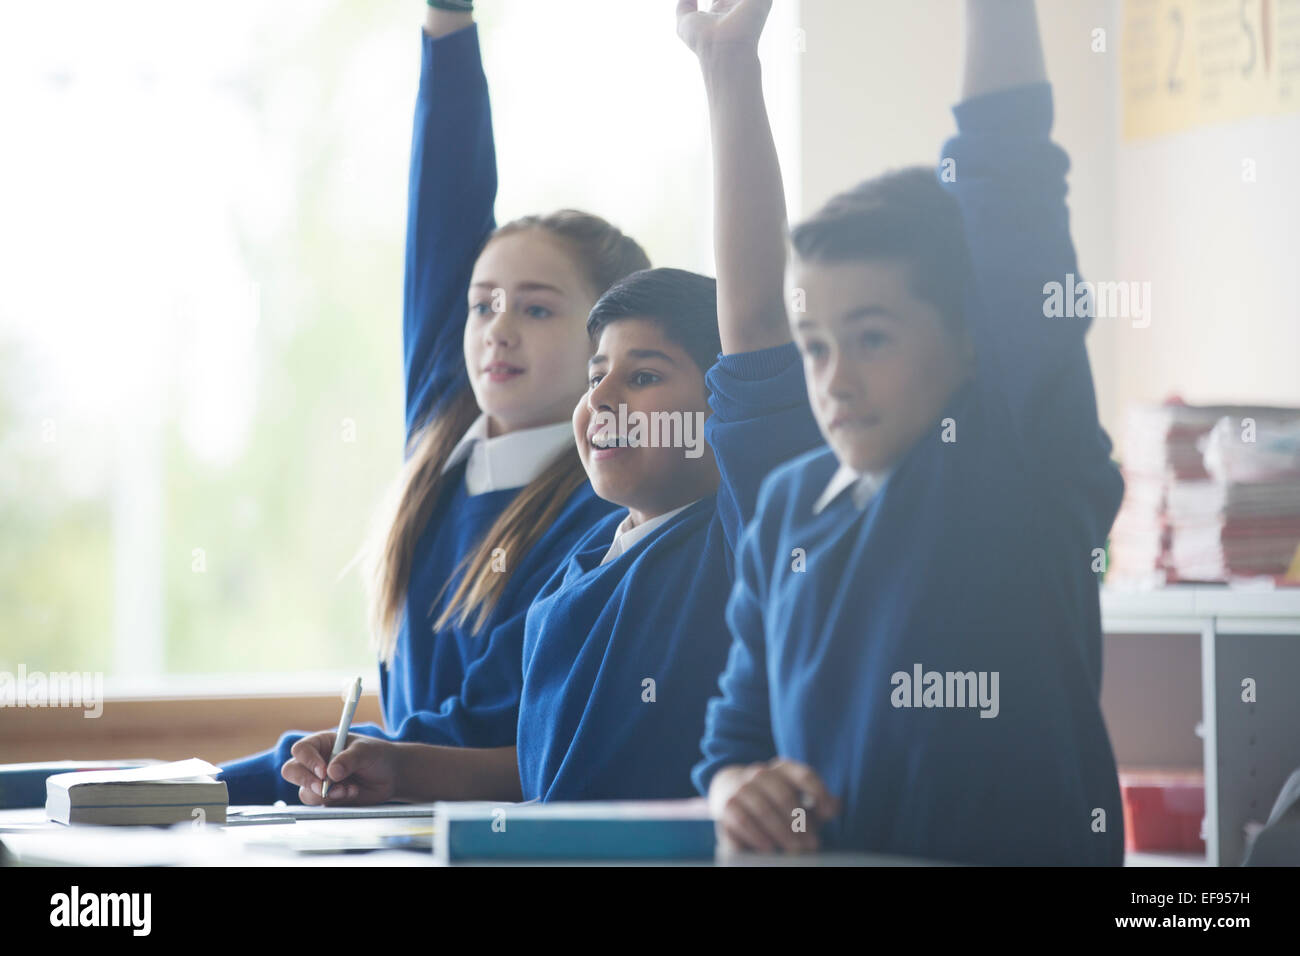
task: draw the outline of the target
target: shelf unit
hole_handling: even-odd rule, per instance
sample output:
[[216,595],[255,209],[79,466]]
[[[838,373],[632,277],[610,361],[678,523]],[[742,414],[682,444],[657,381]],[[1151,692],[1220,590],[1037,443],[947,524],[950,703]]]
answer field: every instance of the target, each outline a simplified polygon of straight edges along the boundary
[[[1199,766],[1205,773],[1206,861],[1209,865],[1239,866],[1245,854],[1247,822],[1264,822],[1286,778],[1300,766],[1300,589],[1263,590],[1199,585],[1144,591],[1101,590],[1102,626],[1106,638],[1103,707],[1120,766]],[[1199,759],[1188,735],[1199,720]],[[1254,681],[1254,701],[1244,701],[1244,681]],[[1199,699],[1194,695],[1199,675]]]

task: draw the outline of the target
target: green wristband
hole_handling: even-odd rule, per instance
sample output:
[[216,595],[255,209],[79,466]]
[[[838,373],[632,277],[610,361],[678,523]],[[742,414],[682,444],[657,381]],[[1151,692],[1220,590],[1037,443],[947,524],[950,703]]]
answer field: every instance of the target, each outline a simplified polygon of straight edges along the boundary
[[437,9],[445,10],[454,12],[469,13],[473,13],[473,4],[472,0],[427,0],[428,5]]

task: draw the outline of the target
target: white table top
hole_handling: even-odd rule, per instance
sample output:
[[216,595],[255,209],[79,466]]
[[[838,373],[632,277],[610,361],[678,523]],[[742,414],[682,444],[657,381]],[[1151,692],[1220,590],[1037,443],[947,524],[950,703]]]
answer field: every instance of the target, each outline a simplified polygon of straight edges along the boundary
[[1175,585],[1157,589],[1127,590],[1104,586],[1101,590],[1101,606],[1104,631],[1111,633],[1157,625],[1154,629],[1168,631],[1199,630],[1200,624],[1209,619],[1247,627],[1252,624],[1269,625],[1269,629],[1300,634],[1300,588],[1280,588],[1274,589],[1205,585]]

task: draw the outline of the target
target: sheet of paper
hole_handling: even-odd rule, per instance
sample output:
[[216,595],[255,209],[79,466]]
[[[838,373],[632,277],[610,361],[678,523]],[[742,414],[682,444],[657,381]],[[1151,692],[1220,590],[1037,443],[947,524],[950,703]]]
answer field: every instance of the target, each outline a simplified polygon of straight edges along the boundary
[[220,768],[198,758],[123,770],[77,772],[52,775],[47,781],[53,780],[65,785],[76,785],[92,783],[169,781],[214,776],[220,773]]
[[425,817],[432,819],[434,804],[394,804],[350,807],[304,806],[231,806],[227,812],[228,823],[259,820],[263,818],[291,818],[295,820],[370,819]]
[[287,826],[259,827],[226,833],[227,837],[234,839],[253,849],[312,854],[354,852],[391,849],[396,846],[413,847],[431,853],[434,827],[431,821],[411,818],[367,819],[346,820],[303,820]]

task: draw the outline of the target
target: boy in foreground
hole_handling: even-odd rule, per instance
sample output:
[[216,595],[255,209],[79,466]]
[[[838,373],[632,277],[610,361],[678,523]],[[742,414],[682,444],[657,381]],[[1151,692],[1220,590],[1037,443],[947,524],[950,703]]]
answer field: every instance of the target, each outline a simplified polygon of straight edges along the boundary
[[977,863],[1120,864],[1123,854],[1123,825],[1115,763],[1099,706],[1101,647],[1095,556],[1104,545],[1124,489],[1098,418],[1084,339],[1088,320],[1044,317],[1044,286],[1077,271],[1065,204],[1067,157],[1049,138],[1053,110],[1032,0],[967,0],[967,69],[956,136],[946,144],[940,170],[907,170],[878,177],[838,197],[793,231],[790,282],[807,306],[789,315],[817,421],[829,445],[776,470],[760,492],[757,517],[745,530],[727,616],[734,640],[718,697],[710,705],[695,783],[710,798],[725,844],[753,850],[833,848]]

